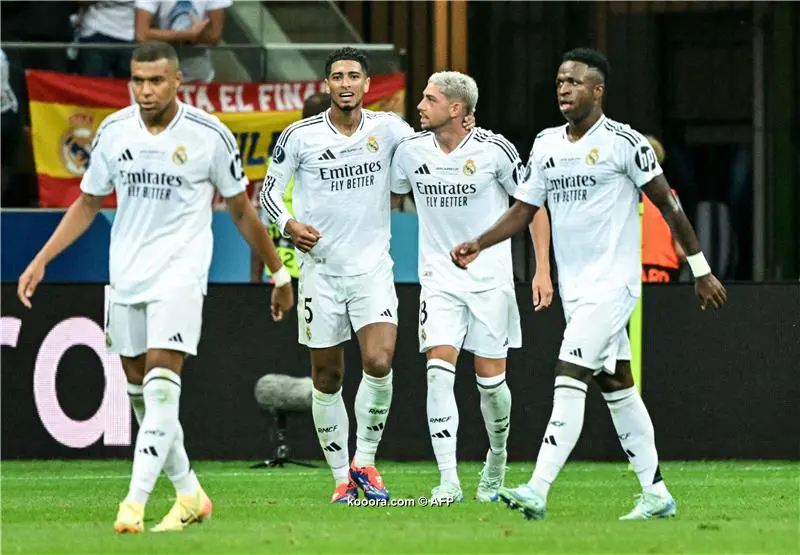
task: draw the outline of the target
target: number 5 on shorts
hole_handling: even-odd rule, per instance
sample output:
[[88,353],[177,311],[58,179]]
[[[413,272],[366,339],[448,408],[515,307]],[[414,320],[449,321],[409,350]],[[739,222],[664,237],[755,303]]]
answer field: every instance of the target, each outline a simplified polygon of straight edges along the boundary
[[308,325],[313,319],[313,313],[310,304],[313,298],[309,297],[304,297],[304,303],[305,321]]

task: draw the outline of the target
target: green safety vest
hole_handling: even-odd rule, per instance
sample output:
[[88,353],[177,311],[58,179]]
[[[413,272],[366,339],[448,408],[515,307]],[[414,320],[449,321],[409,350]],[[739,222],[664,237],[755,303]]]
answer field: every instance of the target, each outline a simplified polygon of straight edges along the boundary
[[[283,237],[275,223],[271,223],[268,228],[269,233],[275,245],[279,256],[292,278],[299,279],[299,269],[293,242],[290,239]],[[283,196],[283,201],[287,208],[290,214],[294,215],[292,203],[292,199],[294,184],[294,177],[292,177],[288,184],[285,192]],[[271,272],[265,264],[264,269],[264,276],[267,282],[271,280]],[[267,161],[267,169],[272,161],[271,155]]]

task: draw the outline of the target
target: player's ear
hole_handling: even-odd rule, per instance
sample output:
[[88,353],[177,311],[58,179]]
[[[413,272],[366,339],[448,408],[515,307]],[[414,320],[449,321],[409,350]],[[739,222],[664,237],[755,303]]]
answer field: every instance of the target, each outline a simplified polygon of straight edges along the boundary
[[365,79],[364,88],[364,93],[366,93],[369,91],[370,85],[370,77],[366,77]]
[[605,84],[599,83],[594,86],[593,93],[593,97],[595,101],[602,101],[604,97],[605,91]]
[[182,71],[179,69],[175,72],[176,86],[180,87],[183,82],[183,75]]

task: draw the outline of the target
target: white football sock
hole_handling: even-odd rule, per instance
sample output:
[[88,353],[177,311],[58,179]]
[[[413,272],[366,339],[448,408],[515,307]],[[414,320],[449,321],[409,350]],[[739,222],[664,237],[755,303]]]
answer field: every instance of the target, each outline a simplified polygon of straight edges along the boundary
[[565,376],[557,376],[555,380],[553,410],[538,455],[534,473],[528,484],[546,498],[549,491],[550,486],[555,480],[577,442],[583,426],[587,386],[584,382]]
[[480,395],[480,406],[489,440],[490,448],[487,458],[487,464],[494,466],[505,465],[507,457],[506,448],[510,425],[511,394],[506,381],[506,372],[493,377],[486,377],[476,376],[477,385]]
[[135,501],[144,504],[151,493],[173,444],[179,425],[179,403],[181,388],[181,377],[167,368],[154,368],[144,377],[143,393],[146,410],[136,441],[131,482],[129,492],[126,501]]
[[[194,495],[200,486],[198,479],[191,467],[184,445],[184,435],[182,427],[179,422],[173,445],[164,463],[163,470],[175,487],[177,495]],[[127,388],[128,395],[137,421],[140,427],[145,414],[145,409],[143,393],[143,385],[128,383]]]
[[349,420],[342,396],[342,388],[332,394],[324,393],[313,387],[312,394],[312,413],[316,431],[327,462],[331,469],[337,485],[349,482],[349,456],[348,452]]
[[132,408],[138,425],[141,426],[141,424],[145,414],[145,406],[143,392],[143,385],[139,384],[135,384],[127,383],[127,392],[129,399]]
[[460,485],[457,473],[457,464],[456,453],[459,418],[458,410],[454,393],[455,368],[452,364],[440,359],[430,359],[427,363],[427,413],[433,449],[441,475],[441,483],[449,482]]
[[376,452],[384,430],[392,399],[392,385],[393,373],[391,369],[385,377],[378,378],[370,376],[364,372],[355,398],[354,407],[357,424],[357,430],[356,451],[354,457],[354,463],[357,467],[374,466]]
[[635,386],[629,388],[609,393],[603,393],[622,447],[626,454],[640,482],[643,491],[661,496],[669,495],[661,475],[655,443],[654,428],[648,412]]

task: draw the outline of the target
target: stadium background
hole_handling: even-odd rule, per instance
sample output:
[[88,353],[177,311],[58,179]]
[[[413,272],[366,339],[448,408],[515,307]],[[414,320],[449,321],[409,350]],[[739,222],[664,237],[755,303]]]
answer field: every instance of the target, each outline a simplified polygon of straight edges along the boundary
[[[473,74],[480,87],[477,123],[507,136],[526,159],[534,135],[542,128],[562,123],[554,99],[553,78],[563,50],[589,45],[607,53],[612,68],[605,113],[661,140],[666,150],[665,172],[697,230],[712,266],[728,285],[730,305],[718,314],[700,314],[687,282],[645,285],[643,312],[643,393],[654,419],[661,455],[665,459],[800,459],[797,368],[800,350],[800,2],[237,2],[228,10],[223,40],[213,51],[218,84],[320,82],[325,55],[338,45],[362,44],[372,56],[375,75],[402,75],[405,83],[375,101],[418,124],[414,107],[430,72],[450,68]],[[2,459],[129,458],[134,431],[118,361],[102,352],[102,284],[107,279],[108,235],[113,209],[99,217],[86,236],[53,263],[29,313],[15,299],[15,279],[58,222],[64,208],[42,189],[66,185],[47,180],[48,167],[79,180],[63,150],[65,133],[79,124],[97,127],[101,118],[70,120],[74,114],[99,113],[88,89],[41,99],[26,87],[25,70],[75,72],[65,56],[72,34],[51,20],[59,9],[3,2],[2,46],[9,59],[10,84],[20,102],[18,111],[3,116],[3,135],[19,143],[11,159],[3,160],[2,260]],[[190,361],[182,401],[187,447],[194,459],[258,459],[270,455],[270,421],[255,405],[252,386],[265,372],[308,375],[307,354],[295,343],[296,325],[269,322],[265,286],[249,284],[249,252],[223,209],[214,214],[215,252],[199,357]],[[511,353],[509,382],[514,396],[510,459],[531,460],[551,404],[552,371],[564,322],[558,302],[544,314],[532,313],[529,282],[534,270],[528,236],[514,238],[514,267],[526,341],[523,349]],[[400,308],[394,404],[380,455],[393,460],[431,460],[424,413],[425,395],[422,358],[416,351],[416,215],[411,211],[393,213],[393,243]],[[620,455],[602,398],[594,391],[588,404],[585,430],[574,459],[619,460]],[[461,357],[457,394],[462,407],[460,459],[482,459],[484,439],[468,357]],[[235,114],[236,123],[258,127],[258,117],[275,117],[252,159],[264,159],[273,132],[300,115],[298,105],[289,103],[264,113]],[[290,419],[291,443],[297,458],[320,458],[309,416]],[[356,348],[348,345],[345,396],[351,403],[359,376]],[[31,17],[38,8],[52,11],[38,15],[50,34],[18,24],[21,10]],[[257,184],[260,168],[254,163],[247,173]]]

